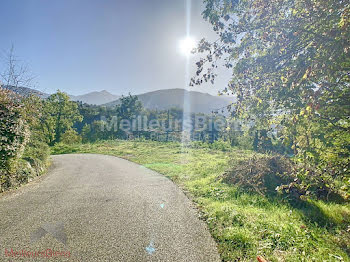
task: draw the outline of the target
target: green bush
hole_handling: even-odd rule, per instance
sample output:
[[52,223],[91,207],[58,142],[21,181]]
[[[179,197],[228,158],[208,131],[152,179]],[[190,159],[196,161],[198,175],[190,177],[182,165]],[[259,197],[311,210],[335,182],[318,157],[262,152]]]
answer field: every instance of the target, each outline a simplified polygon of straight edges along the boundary
[[233,148],[231,148],[230,142],[221,140],[217,140],[215,141],[211,144],[209,144],[209,146],[211,149],[223,151],[229,151]]
[[241,135],[239,137],[238,135],[236,139],[237,141],[237,145],[240,149],[251,150],[253,149],[253,137],[248,133],[250,132],[245,132]]
[[40,175],[46,170],[49,154],[49,148],[47,144],[42,141],[43,137],[40,126],[40,109],[42,105],[41,101],[37,98],[31,97],[23,98],[9,91],[0,88],[0,148],[0,192],[16,187],[29,181],[32,177]]
[[309,112],[301,112],[294,120],[290,122],[288,128],[284,128],[284,143],[291,144],[294,151],[294,155],[293,159],[296,164],[292,174],[294,182],[279,189],[284,192],[297,191],[304,195],[319,199],[329,200],[334,199],[349,199],[350,195],[350,171],[349,167],[350,159],[350,135],[349,131],[350,125],[348,121],[340,121],[336,127],[327,121],[320,121]]
[[62,135],[61,140],[61,142],[65,144],[74,144],[81,143],[82,141],[82,137],[73,129],[69,129]]
[[28,127],[23,117],[24,108],[21,103],[21,99],[11,91],[0,88],[0,168],[3,170],[10,171],[13,166],[14,162],[21,157],[26,144],[29,138],[30,133],[29,132]]
[[34,176],[37,176],[42,174],[46,169],[48,164],[48,160],[50,155],[50,149],[48,145],[44,142],[36,140],[33,140],[28,143],[25,149],[23,156],[23,160],[27,161],[35,171]]
[[16,171],[14,174],[14,176],[12,182],[12,186],[16,186],[21,184],[26,183],[30,180],[29,179],[35,176],[36,172],[32,165],[27,161],[23,159],[19,159],[19,160],[16,164]]

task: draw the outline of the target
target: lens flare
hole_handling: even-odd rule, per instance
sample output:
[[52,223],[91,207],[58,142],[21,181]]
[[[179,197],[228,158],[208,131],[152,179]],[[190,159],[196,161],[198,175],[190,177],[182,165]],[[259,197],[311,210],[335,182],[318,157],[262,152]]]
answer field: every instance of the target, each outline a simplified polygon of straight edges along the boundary
[[193,37],[188,36],[180,41],[179,46],[181,53],[187,56],[191,54],[191,52],[196,46],[196,42]]
[[[180,41],[180,48],[181,52],[185,55],[186,59],[185,68],[185,90],[189,87],[190,73],[190,69],[191,51],[195,48],[196,44],[195,39],[191,35],[190,29],[191,25],[191,4],[192,4],[191,0],[186,0],[185,4],[186,12],[186,37]],[[185,152],[186,150],[186,145],[188,142],[187,135],[185,134],[190,134],[190,129],[184,124],[188,121],[191,121],[191,100],[190,93],[185,91],[183,100],[183,128],[181,141],[182,147],[182,151]],[[186,163],[186,156],[181,159]]]

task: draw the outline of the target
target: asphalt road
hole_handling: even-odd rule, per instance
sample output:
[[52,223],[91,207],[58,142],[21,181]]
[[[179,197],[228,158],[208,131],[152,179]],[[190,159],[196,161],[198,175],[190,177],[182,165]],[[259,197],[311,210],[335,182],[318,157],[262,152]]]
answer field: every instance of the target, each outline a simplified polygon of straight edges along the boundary
[[213,261],[220,261],[215,244],[208,231],[204,222],[198,219],[198,214],[191,202],[178,187],[165,177],[141,166],[116,157],[90,154],[67,155],[53,156],[52,165],[48,174],[37,181],[24,186],[14,192],[0,196],[0,261],[133,261],[192,261],[196,262]]

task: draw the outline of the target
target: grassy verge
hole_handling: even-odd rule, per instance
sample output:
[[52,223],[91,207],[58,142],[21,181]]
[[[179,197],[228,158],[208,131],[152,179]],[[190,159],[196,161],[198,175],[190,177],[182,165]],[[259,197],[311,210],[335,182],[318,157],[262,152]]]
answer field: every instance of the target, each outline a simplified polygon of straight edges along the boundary
[[93,144],[69,145],[58,144],[52,150],[52,154],[77,153],[94,153],[118,156],[136,162],[165,175],[186,190],[200,209],[206,222],[213,236],[217,242],[219,251],[224,261],[255,261],[257,255],[261,255],[270,261],[350,261],[350,206],[346,204],[325,203],[321,201],[310,201],[297,205],[293,205],[280,199],[274,199],[263,197],[259,195],[246,193],[236,187],[225,184],[220,181],[221,174],[229,168],[229,159],[239,160],[247,158],[253,153],[249,151],[206,148],[199,146],[183,149],[179,143],[164,143],[148,141],[107,141]]

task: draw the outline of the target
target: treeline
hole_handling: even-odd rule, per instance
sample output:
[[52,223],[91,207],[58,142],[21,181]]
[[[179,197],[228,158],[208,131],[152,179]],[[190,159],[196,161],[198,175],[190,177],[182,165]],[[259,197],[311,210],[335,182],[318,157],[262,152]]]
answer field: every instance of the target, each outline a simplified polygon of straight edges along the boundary
[[205,142],[212,142],[218,139],[222,139],[224,135],[223,131],[225,124],[215,128],[210,126],[210,122],[217,121],[220,117],[222,122],[227,119],[222,117],[191,113],[184,115],[183,110],[176,108],[172,108],[168,110],[149,110],[144,108],[136,96],[129,95],[121,98],[121,103],[113,107],[105,107],[79,103],[79,112],[83,117],[83,121],[73,125],[82,137],[83,142],[94,142],[98,140],[119,139],[150,139],[160,141],[182,141],[185,132],[188,140],[199,140]]
[[[284,161],[278,161],[279,165],[286,163],[289,171],[283,179],[291,182],[282,184],[278,189],[288,194],[292,193],[300,195],[322,197],[334,194],[347,198],[349,189],[348,173],[349,148],[347,143],[349,135],[341,130],[325,129],[318,123],[314,122],[311,130],[304,129],[313,122],[305,122],[305,126],[292,126],[287,130],[279,125],[262,128],[255,121],[232,120],[232,117],[226,117],[216,114],[207,115],[201,114],[184,114],[182,110],[175,108],[167,110],[148,110],[144,108],[136,96],[129,95],[121,98],[120,103],[114,107],[108,107],[91,105],[70,101],[68,95],[59,91],[44,100],[34,96],[22,97],[2,88],[0,93],[1,101],[1,169],[1,191],[27,181],[32,177],[38,175],[46,169],[49,152],[49,147],[59,143],[67,144],[88,143],[93,143],[97,141],[114,139],[153,140],[168,142],[175,141],[189,144],[189,146],[206,146],[217,149],[228,150],[232,147],[238,147],[242,149],[248,149],[263,153],[281,154],[286,156]],[[316,139],[308,140],[307,136],[311,131],[319,133],[320,137]],[[298,121],[309,121],[306,115]],[[333,137],[334,141],[326,142],[329,137]],[[282,166],[275,170],[288,170]],[[242,163],[243,167],[251,163]],[[317,153],[319,158],[314,158]]]
[[120,103],[114,107],[107,107],[78,103],[78,108],[83,120],[75,123],[74,128],[81,137],[83,142],[94,142],[99,140],[122,139],[147,139],[165,142],[175,141],[179,142],[196,141],[207,143],[213,143],[216,141],[222,141],[231,146],[237,146],[246,149],[252,149],[261,152],[270,152],[291,153],[291,146],[282,144],[280,141],[278,132],[268,132],[265,130],[256,130],[254,123],[246,124],[238,120],[233,121],[228,117],[215,113],[208,115],[209,114],[194,113],[184,114],[183,110],[178,108],[172,108],[168,110],[149,110],[144,108],[136,96],[129,95],[122,97]]

